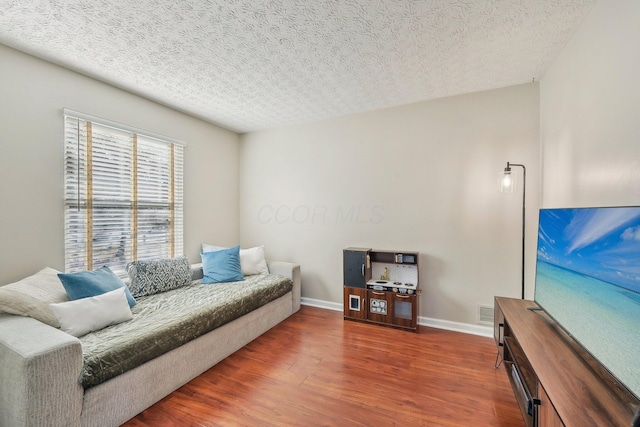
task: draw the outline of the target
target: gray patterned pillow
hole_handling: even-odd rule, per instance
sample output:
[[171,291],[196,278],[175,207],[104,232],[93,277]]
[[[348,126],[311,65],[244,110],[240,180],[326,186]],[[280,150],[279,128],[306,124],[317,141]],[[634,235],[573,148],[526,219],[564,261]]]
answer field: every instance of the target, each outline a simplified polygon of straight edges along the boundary
[[134,297],[140,297],[166,291],[190,284],[191,282],[191,272],[190,265],[185,255],[179,257],[166,259],[148,260],[140,260],[131,262],[127,265],[126,269],[130,279],[129,290]]

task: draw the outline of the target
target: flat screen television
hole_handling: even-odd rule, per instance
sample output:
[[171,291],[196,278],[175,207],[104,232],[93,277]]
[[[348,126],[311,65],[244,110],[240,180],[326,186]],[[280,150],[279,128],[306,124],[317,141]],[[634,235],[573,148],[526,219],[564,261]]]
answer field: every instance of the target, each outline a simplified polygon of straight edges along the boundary
[[541,209],[539,219],[535,288],[535,301],[570,335],[576,340],[637,398],[640,397],[640,207],[599,207],[583,208]]

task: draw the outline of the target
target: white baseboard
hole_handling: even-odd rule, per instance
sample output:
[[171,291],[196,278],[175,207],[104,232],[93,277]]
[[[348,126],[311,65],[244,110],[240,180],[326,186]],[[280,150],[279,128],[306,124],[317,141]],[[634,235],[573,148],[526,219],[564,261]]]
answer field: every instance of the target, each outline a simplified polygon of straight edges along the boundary
[[[418,325],[447,330],[488,337],[493,337],[493,329],[491,326],[487,326],[463,323],[425,317],[418,317]],[[301,304],[308,306],[335,311],[343,312],[343,304],[316,299],[301,297]]]
[[315,307],[334,311],[338,311],[343,312],[343,304],[337,303],[309,298],[301,297],[301,304],[303,305]]
[[463,323],[425,317],[418,317],[418,324],[422,326],[426,326],[441,329],[488,337],[493,337],[493,327],[487,326]]

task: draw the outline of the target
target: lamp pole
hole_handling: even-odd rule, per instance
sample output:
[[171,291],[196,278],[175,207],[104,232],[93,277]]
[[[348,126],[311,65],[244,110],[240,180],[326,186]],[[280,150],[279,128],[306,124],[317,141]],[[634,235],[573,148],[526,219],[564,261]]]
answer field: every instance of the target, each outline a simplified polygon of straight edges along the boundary
[[[511,167],[521,167],[523,170],[523,180],[522,203],[522,269],[521,276],[522,280],[521,287],[521,299],[525,299],[525,212],[526,190],[526,169],[525,165],[521,164],[507,162],[507,166],[504,170],[504,174],[503,183],[501,189],[503,191],[513,191],[513,184],[511,181]],[[507,179],[510,181],[506,184]]]

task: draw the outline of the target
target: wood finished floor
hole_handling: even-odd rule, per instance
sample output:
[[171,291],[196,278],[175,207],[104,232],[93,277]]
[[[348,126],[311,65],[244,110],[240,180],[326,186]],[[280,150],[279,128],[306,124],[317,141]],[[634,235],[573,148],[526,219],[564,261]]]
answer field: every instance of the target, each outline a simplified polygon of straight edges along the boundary
[[520,427],[524,426],[504,369],[493,369],[496,351],[493,339],[454,332],[424,327],[417,333],[343,320],[342,313],[303,306],[300,311],[201,375],[126,423],[126,427],[219,426],[472,426]]

